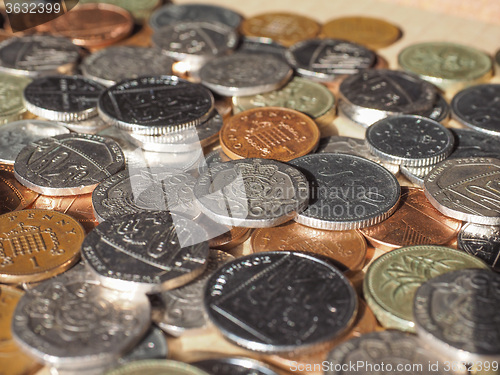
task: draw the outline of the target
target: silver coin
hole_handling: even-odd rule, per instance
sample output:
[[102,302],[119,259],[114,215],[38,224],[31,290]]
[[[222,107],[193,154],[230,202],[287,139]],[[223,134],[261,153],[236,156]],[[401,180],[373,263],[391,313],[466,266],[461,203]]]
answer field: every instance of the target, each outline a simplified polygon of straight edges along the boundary
[[433,85],[407,72],[376,69],[378,70],[366,70],[352,75],[343,80],[339,89],[339,109],[348,119],[367,127],[377,121],[392,115],[401,114],[417,114],[432,109],[436,99],[437,91]]
[[468,127],[480,132],[495,136],[500,136],[500,112],[497,108],[500,100],[500,84],[485,84],[470,87],[461,91],[454,96],[451,103],[452,113],[452,117],[459,122]]
[[204,288],[209,277],[224,264],[234,259],[234,257],[225,252],[218,250],[210,249],[206,267],[204,272],[191,282],[181,287],[169,291],[165,291],[155,296],[156,303],[153,303],[153,312],[152,316],[153,320],[162,330],[171,335],[177,337],[182,335],[187,331],[205,328],[209,323],[208,318],[204,310],[203,299]]
[[83,75],[107,87],[111,86],[123,80],[137,78],[141,76],[172,75],[172,65],[174,61],[159,50],[154,48],[141,47],[135,46],[115,46],[103,49],[92,54],[86,58],[80,66]]
[[486,157],[496,158],[500,158],[500,139],[474,130],[449,128],[455,138],[455,148],[448,158]]
[[367,145],[371,153],[388,162],[410,166],[421,167],[435,164],[445,159],[452,151],[454,143],[454,139],[451,133],[441,124],[435,121],[421,116],[411,115],[400,115],[398,116],[393,116],[380,120],[369,127],[366,131],[365,135]]
[[202,227],[185,217],[164,211],[145,211],[111,218],[101,223],[85,237],[81,250],[82,256],[86,261],[88,266],[97,276],[102,284],[107,287],[119,290],[146,293],[152,293],[181,286],[192,280],[204,271],[209,248],[206,234]]
[[106,373],[103,375],[177,375],[210,375],[198,368],[188,364],[171,360],[142,360],[140,361],[134,361]]
[[179,130],[189,126],[201,124],[210,117],[214,108],[214,98],[210,91],[201,85],[188,82],[175,76],[159,76],[155,77],[145,77],[124,81],[109,88],[100,96],[98,107],[100,116],[107,122],[119,128],[139,134],[152,135],[160,135]]
[[37,116],[50,120],[59,121],[81,121],[97,115],[97,105],[98,99],[105,87],[89,79],[77,76],[48,76],[35,79],[24,89],[23,99],[26,109]]
[[491,266],[494,271],[500,272],[500,226],[488,226],[469,223],[464,225],[458,234],[457,243],[458,248],[481,259]]
[[117,216],[148,211],[157,211],[168,210],[176,213],[180,213],[187,217],[196,218],[201,213],[195,201],[193,190],[196,179],[190,175],[182,172],[172,173],[173,171],[164,172],[160,169],[154,170],[143,170],[137,171],[125,170],[109,177],[96,186],[92,194],[92,205],[96,219],[100,222]]
[[126,162],[122,151],[116,142],[96,135],[71,133],[38,140],[29,144],[19,152],[14,165],[15,178],[25,186],[36,192],[46,195],[78,195],[92,192],[99,182],[123,169]]
[[15,341],[21,348],[39,361],[65,370],[84,370],[91,366],[97,368],[113,363],[124,353],[137,343],[150,326],[150,305],[146,295],[135,295],[132,299],[130,294],[122,293],[104,288],[87,272],[67,272],[43,282],[26,292],[17,305],[12,323],[12,333]]
[[286,53],[287,60],[300,76],[306,77],[317,81],[330,82],[344,75],[350,75],[371,67],[375,64],[376,56],[374,52],[360,45],[348,41],[332,39],[309,39],[297,43],[291,46]]
[[343,154],[320,153],[308,155],[291,160],[289,164],[295,166],[305,174],[311,187],[309,206],[294,219],[299,223],[314,228],[330,230],[347,230],[367,227],[378,223],[384,220],[394,212],[400,199],[400,186],[395,176],[386,169],[378,164],[359,156]]
[[279,58],[269,54],[243,53],[236,53],[229,56],[218,57],[205,64],[200,70],[199,75],[202,83],[216,93],[223,96],[243,96],[254,95],[275,90],[286,84],[292,76],[293,71],[288,64],[284,62]]
[[237,49],[237,53],[247,53],[266,54],[270,54],[286,62],[285,54],[287,50],[287,48],[280,44],[274,42],[270,39],[266,38],[255,37],[243,36]]
[[424,191],[427,198],[437,210],[445,215],[460,220],[487,225],[500,225],[500,194],[498,193],[500,184],[500,160],[492,158],[470,157],[472,158],[450,159],[438,164],[424,179]]
[[44,35],[32,35],[14,38],[10,38],[0,43],[0,71],[10,74],[19,75],[23,75],[31,77],[39,77],[43,75],[62,73],[70,75],[80,58],[80,48],[75,45],[67,38]]
[[418,342],[417,338],[413,335],[394,330],[368,333],[342,343],[329,352],[326,362],[328,367],[324,373],[326,375],[348,375],[364,375],[377,373],[386,374],[392,373],[396,374],[415,375],[431,374],[436,375],[449,375],[451,371],[445,371],[445,362]]
[[238,28],[242,20],[242,16],[234,11],[230,9],[219,6],[206,4],[168,4],[156,10],[151,16],[149,20],[149,24],[153,30],[157,30],[164,26],[179,23],[195,21],[216,22],[224,24],[234,29]]
[[414,302],[414,314],[417,334],[421,341],[432,350],[453,359],[466,362],[489,361],[500,361],[500,318],[497,311],[500,307],[500,275],[488,270],[467,269],[447,273],[427,281],[417,290]]
[[133,349],[118,360],[118,364],[122,364],[134,361],[152,359],[165,359],[168,355],[168,346],[166,338],[161,329],[153,325],[141,340]]
[[450,106],[442,95],[438,93],[436,97],[436,100],[432,108],[423,112],[418,114],[422,116],[427,117],[438,122],[444,123],[448,120],[450,116],[451,110]]
[[50,137],[61,134],[66,134],[70,132],[67,128],[48,121],[36,120],[23,120],[19,121],[8,123],[0,127],[0,163],[13,165],[18,154],[23,148],[32,142],[40,139]]
[[98,116],[93,116],[93,117],[80,121],[71,122],[69,121],[60,121],[56,123],[62,125],[75,132],[80,133],[91,134],[95,134],[101,131],[110,126],[110,125],[105,122]]
[[217,149],[204,156],[198,168],[198,172],[200,175],[206,172],[211,166],[216,164],[225,162],[230,160],[230,158],[224,154],[222,150],[221,149]]
[[279,375],[265,364],[259,361],[253,359],[240,357],[224,357],[226,358],[209,359],[193,362],[192,365],[200,368],[211,375]]
[[245,227],[269,227],[278,225],[291,219],[304,209],[308,201],[308,185],[306,177],[294,167],[271,159],[255,159],[232,160],[225,163],[211,165],[206,172],[199,177],[194,189],[195,196],[199,202],[202,212],[213,220],[221,224]]
[[423,187],[425,178],[433,169],[436,166],[434,165],[423,167],[413,167],[402,165],[400,167],[401,174],[407,178],[411,182],[415,184],[420,187]]
[[342,334],[352,323],[357,310],[357,297],[353,287],[348,280],[337,268],[322,260],[304,253],[281,251],[252,254],[239,258],[223,266],[208,280],[204,295],[205,308],[210,319],[227,339],[242,347],[255,351],[270,353],[284,353],[309,349],[327,342]]

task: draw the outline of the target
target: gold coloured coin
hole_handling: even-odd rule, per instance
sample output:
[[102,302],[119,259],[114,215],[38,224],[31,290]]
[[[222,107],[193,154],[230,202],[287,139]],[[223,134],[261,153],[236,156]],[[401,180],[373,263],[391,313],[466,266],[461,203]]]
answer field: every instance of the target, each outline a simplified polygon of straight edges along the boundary
[[2,124],[13,121],[20,120],[26,111],[23,101],[23,90],[31,81],[31,79],[24,77],[8,75],[9,74],[0,74],[0,124]]
[[44,280],[63,272],[79,260],[79,252],[85,233],[81,225],[73,218],[64,214],[47,210],[24,210],[8,213],[0,216],[0,282],[7,283],[13,283],[34,282]]

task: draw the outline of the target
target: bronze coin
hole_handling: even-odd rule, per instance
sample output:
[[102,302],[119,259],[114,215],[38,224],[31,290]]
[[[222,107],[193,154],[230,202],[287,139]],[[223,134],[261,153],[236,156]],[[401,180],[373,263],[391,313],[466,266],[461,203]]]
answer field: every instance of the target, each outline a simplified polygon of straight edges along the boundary
[[355,230],[345,231],[334,231],[322,230],[304,226],[295,222],[289,222],[277,227],[271,228],[264,228],[254,231],[251,238],[251,247],[254,252],[285,250],[302,251],[316,254],[327,257],[341,264],[342,266],[351,270],[357,270],[362,268],[364,263],[367,249],[366,243],[363,237]]
[[209,247],[226,251],[231,249],[241,244],[247,240],[250,236],[252,230],[251,228],[237,227],[232,227],[232,228],[218,236],[209,240]]
[[10,171],[0,169],[0,214],[4,214],[10,212],[23,209],[29,207],[37,198],[39,194],[32,191],[21,184],[15,179],[14,174]]
[[276,107],[253,108],[239,113],[231,117],[223,126],[220,132],[220,141],[223,152],[232,159],[255,158],[275,159],[281,161],[288,161],[307,154],[316,148],[320,135],[318,127],[312,119],[303,113],[290,109]]
[[360,229],[360,231],[373,246],[386,251],[395,249],[403,246],[422,245],[441,245],[450,243],[456,238],[461,227],[462,222],[451,218],[444,215],[435,209],[427,199],[422,189],[410,187],[402,187],[400,205],[394,214],[384,221],[371,227]]

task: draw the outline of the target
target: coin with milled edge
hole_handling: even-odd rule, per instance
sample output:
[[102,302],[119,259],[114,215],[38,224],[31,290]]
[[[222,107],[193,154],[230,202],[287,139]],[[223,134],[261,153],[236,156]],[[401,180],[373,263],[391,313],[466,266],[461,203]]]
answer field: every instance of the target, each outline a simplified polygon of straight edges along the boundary
[[0,74],[0,124],[8,123],[9,122],[19,120],[23,117],[27,110],[26,109],[23,100],[23,93],[24,89],[31,81],[29,78],[12,76],[7,74]]
[[414,313],[417,333],[420,340],[431,349],[457,361],[491,363],[498,362],[500,358],[500,319],[498,313],[500,306],[500,275],[487,270],[470,269],[451,272],[432,279],[423,284],[417,291],[414,302]]
[[80,58],[80,48],[74,45],[68,38],[45,35],[32,35],[15,38],[11,38],[0,43],[0,71],[4,73],[34,77],[50,74],[71,74]]
[[435,121],[421,116],[411,115],[401,115],[389,117],[381,120],[371,125],[367,130],[365,134],[367,146],[373,154],[381,159],[391,163],[420,167],[435,164],[445,159],[452,151],[454,143],[454,139],[451,133],[441,124]]
[[344,230],[361,228],[374,225],[386,219],[396,210],[400,197],[400,186],[395,176],[386,169],[374,162],[358,156],[343,154],[320,153],[304,156],[293,160],[288,163],[296,167],[305,174],[311,187],[309,205],[305,210],[299,213],[295,219],[298,223],[315,228],[330,230]]
[[428,166],[424,167],[412,167],[401,165],[400,170],[401,174],[408,180],[419,187],[424,187],[424,180],[427,175],[435,166],[435,165]]
[[0,197],[2,197],[0,201],[0,214],[8,213],[13,211],[25,209],[31,205],[40,195],[25,187],[15,179],[13,172],[14,171],[4,170],[0,166]]
[[448,158],[486,157],[495,158],[500,159],[500,139],[491,136],[474,130],[465,129],[449,128],[455,139],[455,145],[454,149]]
[[121,129],[139,134],[152,135],[159,135],[182,129],[188,126],[197,125],[207,120],[211,115],[214,108],[214,98],[211,92],[203,86],[189,82],[174,76],[158,76],[156,77],[143,77],[121,82],[107,89],[100,97],[98,107],[100,116],[107,122]]
[[[245,242],[250,236],[253,230],[249,228],[237,227],[227,227],[227,231],[226,231],[215,237],[209,239],[209,244],[210,248],[218,249],[226,251],[230,251],[232,249]],[[210,225],[218,224],[214,222],[213,224],[211,223]]]
[[149,360],[135,361],[110,371],[105,373],[105,375],[157,375],[161,374],[176,375],[211,375],[196,367],[185,363],[166,359],[164,360]]
[[375,64],[376,58],[375,53],[360,45],[343,40],[329,39],[309,39],[295,44],[289,48],[286,54],[287,60],[291,66],[295,68],[297,74],[317,81],[330,82],[344,75],[350,75],[371,67]]
[[264,38],[257,38],[247,37],[243,36],[238,46],[237,51],[244,53],[270,54],[281,59],[286,62],[285,55],[287,48],[280,44],[272,41],[272,40]]
[[168,354],[168,346],[166,338],[161,329],[153,325],[152,326],[142,339],[134,348],[117,361],[122,364],[140,360],[163,359],[167,358]]
[[80,4],[93,3],[105,3],[114,5],[122,8],[130,12],[137,22],[142,23],[147,20],[152,12],[157,6],[161,4],[161,0],[142,0],[139,2],[135,0],[79,0]]
[[295,167],[273,160],[255,158],[230,161],[212,165],[198,179],[194,189],[195,196],[203,213],[213,220],[221,224],[244,227],[269,227],[278,225],[293,218],[306,207],[308,200],[308,192],[309,188],[306,176]]
[[279,375],[265,364],[259,361],[253,359],[240,357],[223,357],[225,358],[207,359],[191,363],[195,366],[205,371],[211,375],[234,375],[238,374],[265,375]]
[[[85,58],[83,62],[80,66],[83,75],[88,78],[92,79],[101,84],[108,87],[126,79],[133,79],[141,76],[168,75],[172,74],[171,67],[174,61],[156,49],[136,46],[113,46],[96,52]],[[147,64],[143,63],[147,60]]]
[[500,225],[500,196],[497,189],[500,184],[500,160],[492,158],[472,157],[466,158],[446,160],[438,165],[425,177],[424,186],[426,196],[436,209],[444,214],[453,218],[478,224],[493,225]]
[[294,72],[289,65],[281,59],[269,54],[245,53],[234,53],[233,55],[214,58],[208,62],[201,68],[199,73],[202,84],[206,86],[219,95],[228,96],[241,96],[256,95],[278,89],[287,83]]
[[99,182],[123,169],[125,162],[123,152],[115,141],[94,135],[71,133],[42,139],[34,142],[23,148],[17,157],[14,166],[15,177],[25,186],[40,194],[49,195],[77,195],[91,192]]
[[94,116],[84,120],[71,122],[69,121],[58,121],[57,123],[69,129],[74,132],[78,133],[95,134],[111,126],[105,122],[98,116]]
[[458,234],[457,243],[458,248],[484,261],[491,266],[494,271],[500,272],[500,226],[488,226],[470,223],[468,223],[462,228]]
[[224,265],[208,280],[204,296],[205,307],[210,319],[227,339],[236,344],[250,350],[269,353],[281,353],[317,349],[347,330],[354,321],[358,305],[356,293],[349,281],[337,268],[318,258],[303,253],[282,251],[254,254],[238,258]]

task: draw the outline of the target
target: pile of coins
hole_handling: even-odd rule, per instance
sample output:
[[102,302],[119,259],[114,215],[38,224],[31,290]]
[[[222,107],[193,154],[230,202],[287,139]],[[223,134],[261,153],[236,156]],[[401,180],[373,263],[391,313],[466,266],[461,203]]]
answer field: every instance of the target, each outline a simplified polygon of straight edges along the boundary
[[[231,9],[202,4],[160,5],[158,1],[107,0],[97,3],[84,1],[66,14],[0,44],[0,374],[105,375],[138,374],[286,374],[403,373],[408,374],[499,373],[500,347],[500,267],[500,143],[500,85],[488,83],[493,74],[492,57],[471,47],[440,41],[407,46],[399,55],[400,70],[390,70],[377,50],[396,42],[403,33],[387,21],[363,17],[338,18],[323,24],[293,13],[268,13],[246,18]],[[339,116],[353,128],[366,129],[364,139],[342,136],[333,121]]]

